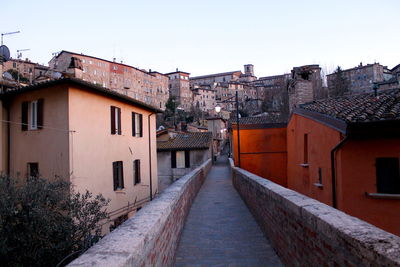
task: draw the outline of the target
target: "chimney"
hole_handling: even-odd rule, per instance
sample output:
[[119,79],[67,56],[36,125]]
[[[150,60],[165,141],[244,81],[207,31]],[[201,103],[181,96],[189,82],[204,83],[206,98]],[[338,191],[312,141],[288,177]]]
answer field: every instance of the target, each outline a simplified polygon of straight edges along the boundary
[[114,62],[116,62],[116,58],[114,56],[113,61]]
[[178,68],[176,68],[176,72],[178,72]]
[[153,72],[151,71],[153,70],[149,69],[149,73]]

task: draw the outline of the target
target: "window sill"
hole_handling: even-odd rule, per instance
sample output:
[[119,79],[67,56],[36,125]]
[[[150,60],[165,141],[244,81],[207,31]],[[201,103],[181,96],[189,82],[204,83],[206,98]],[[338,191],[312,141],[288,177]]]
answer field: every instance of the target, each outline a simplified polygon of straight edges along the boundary
[[307,163],[303,163],[299,165],[302,167],[307,168],[309,167],[309,164]]
[[319,183],[314,183],[314,186],[319,187],[317,188],[323,189],[323,184]]
[[377,193],[369,193],[365,192],[366,196],[377,199],[396,199],[400,200],[400,194],[393,194]]
[[120,189],[114,190],[115,193],[120,194],[126,194],[125,189],[121,188],[123,189]]

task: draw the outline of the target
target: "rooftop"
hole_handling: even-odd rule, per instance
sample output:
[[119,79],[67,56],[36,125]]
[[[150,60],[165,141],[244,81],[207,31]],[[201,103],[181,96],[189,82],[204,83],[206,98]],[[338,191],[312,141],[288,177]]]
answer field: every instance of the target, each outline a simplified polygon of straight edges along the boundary
[[212,139],[212,132],[186,132],[184,133],[179,133],[173,138],[171,138],[167,141],[157,141],[157,151],[182,150],[206,149],[210,146]]
[[240,69],[239,71],[234,71],[221,73],[205,75],[201,76],[193,77],[190,78],[190,80],[201,79],[214,77],[230,75],[237,73],[241,73]]
[[400,120],[400,88],[396,89],[390,89],[379,92],[378,97],[371,93],[356,95],[351,95],[314,101],[300,106],[303,109],[323,114],[335,119],[341,120],[347,123],[360,122],[373,122],[377,121]]
[[147,104],[117,92],[79,79],[75,78],[62,78],[60,79],[52,80],[38,83],[30,86],[21,87],[17,87],[10,89],[5,92],[0,94],[0,98],[3,98],[9,96],[15,95],[40,89],[45,88],[52,86],[64,84],[68,84],[68,83],[80,86],[84,89],[93,91],[97,93],[105,95],[111,98],[114,98],[124,102],[138,106],[147,110],[150,110],[159,113],[164,111]]

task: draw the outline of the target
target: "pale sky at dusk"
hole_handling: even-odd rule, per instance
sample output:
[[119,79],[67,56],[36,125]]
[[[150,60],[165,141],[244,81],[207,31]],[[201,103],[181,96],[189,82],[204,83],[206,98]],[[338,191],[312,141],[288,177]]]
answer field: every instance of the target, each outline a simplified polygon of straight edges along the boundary
[[400,0],[363,0],[331,1],[317,0],[259,1],[255,0],[241,1],[210,0],[194,1],[118,1],[23,1],[3,1],[1,14],[0,33],[22,31],[19,34],[4,36],[4,44],[10,48],[12,56],[16,58],[16,50],[30,48],[22,54],[35,62],[48,64],[53,52],[65,50],[86,54],[110,60],[114,57],[126,64],[141,68],[156,70],[163,73],[174,71],[177,67],[181,70],[192,73],[192,76],[243,69],[243,64],[252,63],[255,67],[255,73],[258,77],[288,72],[295,66],[310,64],[319,64],[330,71],[338,65],[348,68],[358,65],[361,61],[366,64],[376,61],[391,68],[400,63],[400,21],[399,16]]

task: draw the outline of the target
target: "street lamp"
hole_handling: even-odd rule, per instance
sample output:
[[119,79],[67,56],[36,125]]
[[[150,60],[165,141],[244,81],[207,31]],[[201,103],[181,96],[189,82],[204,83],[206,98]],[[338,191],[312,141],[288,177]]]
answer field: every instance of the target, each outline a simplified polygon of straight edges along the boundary
[[[234,96],[227,99],[219,102],[220,103],[235,103],[236,105],[236,115],[237,131],[238,149],[238,165],[239,169],[241,167],[240,156],[240,128],[239,119],[240,117],[239,110],[238,91],[236,91]],[[222,108],[218,103],[216,107],[215,106],[215,110],[218,114],[221,110]],[[230,100],[233,98],[235,98],[235,100]]]

